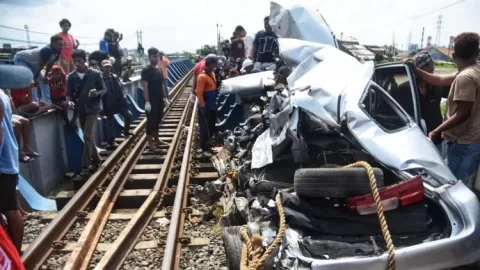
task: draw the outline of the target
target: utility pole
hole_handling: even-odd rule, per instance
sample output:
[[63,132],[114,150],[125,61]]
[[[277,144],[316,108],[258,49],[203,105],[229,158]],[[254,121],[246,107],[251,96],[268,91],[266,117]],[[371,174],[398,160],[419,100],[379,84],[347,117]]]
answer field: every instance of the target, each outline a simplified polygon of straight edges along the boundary
[[220,30],[222,26],[223,25],[219,25],[218,23],[216,24],[217,30],[217,55],[220,55],[221,54],[221,50],[220,45],[221,44],[220,37]]
[[422,30],[421,41],[420,49],[423,49],[424,33],[425,28],[423,26]]
[[411,30],[409,30],[407,41],[407,50],[410,51],[411,46],[411,42],[412,34]]
[[29,49],[31,46],[30,33],[28,25],[24,25],[24,27],[26,31],[27,42]]
[[441,40],[441,32],[443,21],[443,16],[441,15],[438,16],[437,24],[436,41],[435,39],[436,46],[440,46]]

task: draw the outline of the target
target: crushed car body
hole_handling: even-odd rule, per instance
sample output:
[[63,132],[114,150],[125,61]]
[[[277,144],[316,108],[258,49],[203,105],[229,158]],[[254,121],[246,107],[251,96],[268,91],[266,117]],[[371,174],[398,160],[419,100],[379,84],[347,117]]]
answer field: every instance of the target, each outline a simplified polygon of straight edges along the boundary
[[[371,62],[362,63],[337,49],[335,39],[321,16],[314,17],[315,12],[298,5],[284,6],[271,2],[271,25],[279,37],[280,56],[282,63],[291,69],[286,88],[271,88],[275,73],[270,71],[224,80],[220,93],[235,95],[247,103],[257,97],[269,97],[263,118],[265,129],[255,137],[248,160],[242,158],[236,187],[246,190],[250,203],[242,202],[243,221],[254,232],[259,232],[269,240],[276,229],[271,218],[277,211],[271,194],[285,188],[294,188],[295,193],[280,191],[281,202],[285,207],[287,229],[272,264],[277,269],[386,269],[388,257],[376,214],[363,217],[343,204],[346,199],[365,194],[327,196],[328,192],[338,195],[337,191],[327,189],[341,179],[327,178],[342,170],[318,169],[337,160],[350,161],[345,163],[334,162],[340,167],[356,161],[368,160],[381,173],[377,176],[379,188],[388,187],[421,177],[425,197],[422,203],[416,203],[385,212],[393,238],[397,269],[443,269],[478,262],[480,251],[480,204],[475,194],[453,176],[432,142],[426,136],[421,125],[421,117],[415,117],[391,97],[382,77],[385,72],[402,72],[396,78],[410,84],[412,93],[416,91],[413,76],[408,66],[401,63],[379,68]],[[325,180],[329,181],[324,192],[320,189],[311,192],[324,195],[308,199],[309,190],[304,187],[302,192],[287,179],[296,169],[295,182],[298,178],[305,182],[321,171]],[[239,219],[225,217],[229,226],[240,225]],[[287,181],[276,181],[283,175]],[[245,192],[237,189],[236,196]],[[333,154],[341,158],[329,158]],[[320,37],[313,35],[316,30]],[[316,168],[309,172],[307,168]],[[374,227],[360,225],[368,224]]]

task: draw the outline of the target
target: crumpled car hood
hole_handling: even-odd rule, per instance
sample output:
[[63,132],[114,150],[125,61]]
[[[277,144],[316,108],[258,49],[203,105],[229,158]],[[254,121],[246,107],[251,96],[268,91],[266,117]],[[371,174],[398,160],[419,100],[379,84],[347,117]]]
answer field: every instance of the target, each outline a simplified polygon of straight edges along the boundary
[[325,44],[338,47],[335,39],[331,30],[322,16],[316,9],[294,3],[288,2],[280,4],[279,1],[271,1],[270,16],[270,24],[278,37],[285,38],[291,38]]

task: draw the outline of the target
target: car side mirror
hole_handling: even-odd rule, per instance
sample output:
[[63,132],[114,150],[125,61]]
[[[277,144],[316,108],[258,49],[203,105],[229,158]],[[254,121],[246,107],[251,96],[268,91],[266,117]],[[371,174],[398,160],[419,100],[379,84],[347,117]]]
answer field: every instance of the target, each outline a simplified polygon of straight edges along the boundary
[[424,119],[421,119],[421,127],[425,134],[428,136],[427,132],[427,128],[426,123]]

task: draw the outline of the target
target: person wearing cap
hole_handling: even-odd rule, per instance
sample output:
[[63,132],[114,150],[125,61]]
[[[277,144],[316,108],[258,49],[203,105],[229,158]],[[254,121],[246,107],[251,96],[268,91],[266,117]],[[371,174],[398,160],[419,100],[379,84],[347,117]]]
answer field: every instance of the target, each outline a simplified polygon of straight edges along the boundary
[[29,50],[23,50],[16,53],[13,58],[14,65],[21,65],[30,69],[34,75],[33,76],[34,81],[38,82],[41,91],[39,93],[37,88],[32,94],[33,101],[38,102],[39,100],[38,95],[41,95],[42,100],[46,103],[50,103],[50,91],[48,86],[48,82],[41,70],[45,69],[45,76],[49,72],[52,66],[59,60],[63,47],[63,39],[59,36],[55,35],[50,38],[50,44],[43,47]]
[[68,106],[66,98],[66,86],[67,88],[66,74],[60,66],[54,65],[51,71],[47,76],[49,82],[50,92],[52,102],[57,108],[61,110],[61,114],[67,126],[71,126],[71,123],[68,117]]
[[194,68],[194,75],[193,79],[192,88],[191,101],[194,102],[195,102],[196,95],[197,81],[198,76],[204,71],[205,67],[205,59],[208,57],[216,57],[216,55],[214,54],[208,54],[207,57],[204,58],[197,63]]
[[102,61],[105,60],[109,60],[110,58],[110,56],[106,53],[100,50],[96,50],[96,51],[91,52],[88,57],[88,63],[89,67],[94,69],[98,71],[101,71],[100,66]]
[[205,57],[205,70],[198,76],[197,85],[197,94],[199,118],[198,120],[200,135],[200,147],[203,151],[208,153],[208,142],[215,133],[215,129],[217,108],[216,104],[217,92],[216,78],[214,71],[218,62],[218,58],[214,55]]
[[109,150],[113,149],[117,146],[114,141],[115,137],[114,120],[114,114],[118,114],[122,116],[124,120],[124,128],[123,133],[125,137],[130,137],[130,132],[131,114],[128,108],[127,102],[123,93],[120,82],[117,76],[111,73],[112,65],[109,60],[105,60],[101,62],[102,70],[102,78],[105,83],[107,91],[102,99],[104,112],[107,119],[108,135],[108,141],[107,141]]
[[133,75],[134,71],[133,67],[132,69],[132,64],[133,60],[132,56],[128,56],[127,58],[127,62],[125,63],[125,67],[123,68],[122,77],[123,82],[128,82],[130,81],[129,77]]
[[100,166],[101,160],[96,147],[94,139],[94,135],[97,119],[101,109],[101,99],[106,93],[106,87],[101,75],[98,71],[87,67],[86,62],[86,53],[82,50],[75,50],[72,56],[77,69],[67,77],[67,100],[70,108],[76,108],[83,133],[84,141],[84,146],[82,160],[82,170],[81,175],[85,176],[94,171]]
[[167,68],[170,63],[169,59],[168,58],[164,53],[163,51],[160,51],[160,56],[159,65],[162,71],[164,78],[164,82],[165,88],[167,91],[168,93],[168,70]]
[[[426,129],[427,134],[434,130],[443,123],[443,117],[441,111],[441,102],[442,98],[447,98],[449,93],[449,87],[439,87],[431,85],[427,83],[417,76],[416,81],[421,115],[425,122],[427,130]],[[398,86],[398,88],[392,88],[391,93],[392,97],[404,108],[407,113],[413,114],[414,110],[412,100],[412,94],[409,81],[406,81]],[[412,59],[417,67],[422,70],[431,74],[433,74],[435,69],[432,56],[427,51],[421,51],[414,55]],[[433,142],[441,154],[443,153],[443,138],[438,138]]]
[[145,109],[147,117],[146,132],[148,145],[150,151],[157,151],[157,147],[166,144],[159,139],[158,130],[160,124],[163,118],[164,107],[169,104],[167,88],[165,88],[163,72],[158,66],[160,55],[158,49],[152,47],[147,51],[149,59],[149,65],[143,68],[141,74],[141,80],[145,102]]
[[[9,96],[2,90],[0,90],[0,213],[4,215],[9,223],[7,229],[10,237],[18,252],[20,254],[24,229],[23,220],[18,204],[16,196],[16,187],[18,182],[19,166],[18,145],[15,136],[12,124],[12,109]],[[5,89],[19,89],[28,87],[31,84],[33,77],[32,71],[27,68],[19,66],[4,65],[0,65],[0,88]],[[6,257],[11,260],[14,265],[18,265],[19,260],[12,251],[8,241],[4,241],[3,233],[0,237],[0,256]],[[23,269],[20,265],[17,269]]]
[[74,39],[72,35],[68,33],[72,25],[69,20],[64,18],[58,23],[63,31],[56,34],[61,37],[63,41],[63,46],[60,57],[59,63],[63,70],[68,74],[74,70],[75,68],[72,57],[73,50],[78,48],[79,44],[79,41]]
[[240,71],[242,75],[250,74],[254,67],[254,64],[252,60],[248,59],[247,59],[243,61],[241,70]]
[[251,59],[255,62],[255,68],[262,70],[264,70],[271,65],[275,64],[274,53],[278,53],[277,35],[273,32],[272,28],[269,23],[270,17],[268,16],[264,18],[264,24],[265,30],[262,30],[257,33],[253,42]]

